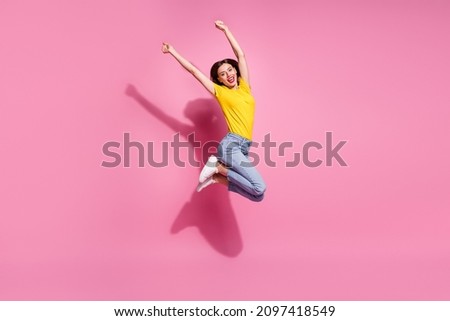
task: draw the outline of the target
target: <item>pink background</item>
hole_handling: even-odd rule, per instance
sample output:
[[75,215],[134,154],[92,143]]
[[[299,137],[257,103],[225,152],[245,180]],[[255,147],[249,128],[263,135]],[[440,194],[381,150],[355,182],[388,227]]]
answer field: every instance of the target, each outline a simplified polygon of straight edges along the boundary
[[[449,133],[450,108],[450,3],[446,1],[188,1],[161,0],[147,1],[18,1],[2,0],[0,4],[0,128],[1,134],[0,299],[19,300],[450,300]],[[131,167],[103,168],[102,145],[108,141],[122,142],[124,132],[141,143],[170,141],[181,123],[191,125],[191,114],[198,118],[203,107],[213,104],[208,93],[171,59],[160,52],[161,41],[168,41],[206,73],[215,61],[233,54],[224,36],[213,27],[213,20],[220,18],[231,27],[247,54],[257,106],[254,140],[260,142],[268,131],[276,142],[293,141],[294,147],[284,156],[271,155],[278,167],[258,166],[269,187],[263,203],[253,203],[216,185],[199,194],[194,193],[199,168],[170,166],[164,168],[138,167],[135,153]],[[285,168],[284,163],[308,141],[324,143],[326,131],[332,131],[334,141],[348,140],[340,153],[349,166]],[[222,136],[224,128],[220,126],[211,129],[197,128],[202,139]],[[324,158],[323,150],[310,155]],[[155,118],[156,109],[164,112]]]

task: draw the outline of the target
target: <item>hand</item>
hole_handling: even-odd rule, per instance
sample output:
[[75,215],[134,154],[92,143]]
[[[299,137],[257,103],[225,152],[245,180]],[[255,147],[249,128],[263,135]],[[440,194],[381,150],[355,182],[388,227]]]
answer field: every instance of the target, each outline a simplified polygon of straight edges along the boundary
[[220,20],[216,20],[215,23],[216,28],[222,31],[226,31],[228,28],[224,23],[224,22]]
[[162,45],[162,49],[161,49],[164,54],[165,52],[165,54],[170,52],[171,51],[173,47],[169,44],[167,43],[163,43]]

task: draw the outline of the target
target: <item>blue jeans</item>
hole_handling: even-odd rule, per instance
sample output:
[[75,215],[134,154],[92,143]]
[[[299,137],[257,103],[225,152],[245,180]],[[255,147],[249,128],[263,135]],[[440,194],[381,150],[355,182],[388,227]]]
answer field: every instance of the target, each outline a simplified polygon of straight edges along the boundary
[[232,133],[228,133],[221,141],[218,147],[218,156],[219,161],[228,167],[228,187],[229,191],[235,192],[253,201],[259,202],[263,200],[266,186],[261,176],[252,164],[248,158],[248,153],[252,142],[249,140],[239,135]]

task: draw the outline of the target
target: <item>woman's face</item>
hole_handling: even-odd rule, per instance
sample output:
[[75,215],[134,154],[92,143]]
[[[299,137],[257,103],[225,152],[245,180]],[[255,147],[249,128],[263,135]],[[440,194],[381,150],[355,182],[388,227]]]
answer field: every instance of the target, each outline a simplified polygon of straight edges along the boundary
[[219,82],[223,84],[229,88],[236,88],[237,86],[237,71],[231,64],[225,63],[218,68],[218,78]]

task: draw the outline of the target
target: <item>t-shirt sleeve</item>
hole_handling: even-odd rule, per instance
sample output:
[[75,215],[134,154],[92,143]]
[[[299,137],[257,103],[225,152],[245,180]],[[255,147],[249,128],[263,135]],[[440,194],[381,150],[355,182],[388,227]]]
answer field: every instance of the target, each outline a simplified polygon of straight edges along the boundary
[[222,86],[215,83],[213,83],[214,87],[215,93],[214,93],[216,97],[218,97],[222,95],[223,91],[223,90]]

